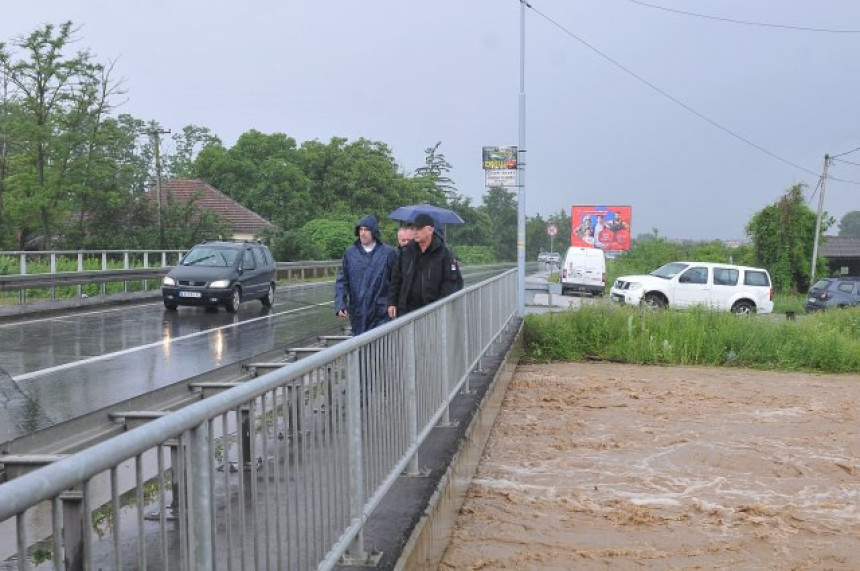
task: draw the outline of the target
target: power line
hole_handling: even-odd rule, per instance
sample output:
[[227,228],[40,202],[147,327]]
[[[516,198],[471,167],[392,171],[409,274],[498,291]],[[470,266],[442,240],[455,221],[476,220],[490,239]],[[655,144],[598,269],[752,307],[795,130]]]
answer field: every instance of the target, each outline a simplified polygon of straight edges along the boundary
[[639,0],[627,0],[628,2],[650,8],[687,16],[694,17],[741,25],[781,29],[797,31],[824,33],[849,34],[855,34],[860,33],[860,30],[848,29],[817,28],[813,27],[797,26],[748,21],[703,14],[685,11],[643,2]]
[[860,166],[860,163],[858,163],[842,159],[833,159],[837,162],[843,163],[855,166]]
[[831,155],[831,158],[836,158],[859,151],[860,151],[860,147],[835,155]]
[[612,64],[641,82],[650,88],[696,116],[729,135],[773,158],[795,168],[814,176],[818,177],[819,173],[815,172],[782,157],[770,151],[711,119],[637,74],[598,49],[531,5],[527,5],[537,14],[569,36],[582,44]]

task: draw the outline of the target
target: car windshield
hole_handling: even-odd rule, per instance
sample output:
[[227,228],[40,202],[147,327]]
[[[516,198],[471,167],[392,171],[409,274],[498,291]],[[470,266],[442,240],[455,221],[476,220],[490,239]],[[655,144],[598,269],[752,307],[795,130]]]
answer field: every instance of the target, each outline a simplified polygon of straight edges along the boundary
[[650,275],[666,279],[670,279],[687,268],[690,264],[675,262],[664,265],[650,273]]
[[187,266],[193,265],[219,267],[227,267],[232,266],[236,258],[236,250],[228,248],[221,248],[209,246],[194,247],[185,257],[181,264]]
[[819,280],[813,285],[811,289],[815,289],[820,290],[827,289],[828,286],[830,282],[829,280]]

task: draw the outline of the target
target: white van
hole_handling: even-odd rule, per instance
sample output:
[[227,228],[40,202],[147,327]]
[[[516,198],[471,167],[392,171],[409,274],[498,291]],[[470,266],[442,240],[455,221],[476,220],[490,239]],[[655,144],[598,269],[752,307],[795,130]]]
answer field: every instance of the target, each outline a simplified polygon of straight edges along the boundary
[[567,251],[561,268],[560,279],[562,293],[573,292],[583,292],[595,295],[602,296],[605,290],[606,268],[605,254],[602,249],[583,247],[570,247]]

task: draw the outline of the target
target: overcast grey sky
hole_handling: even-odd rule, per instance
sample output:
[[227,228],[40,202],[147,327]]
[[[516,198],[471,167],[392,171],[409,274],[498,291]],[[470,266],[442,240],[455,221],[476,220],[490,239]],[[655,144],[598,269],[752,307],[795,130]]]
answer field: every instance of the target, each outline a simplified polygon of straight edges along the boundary
[[[627,0],[533,0],[526,19],[526,80],[527,214],[548,216],[576,204],[617,204],[633,206],[633,236],[656,229],[669,238],[744,239],[744,226],[755,212],[776,201],[792,184],[806,183],[811,208],[817,209],[816,187],[826,153],[834,155],[860,148],[860,56],[860,3],[855,0],[647,0],[648,4],[722,19],[685,15]],[[440,141],[459,191],[477,203],[485,190],[480,147],[518,143],[519,0],[320,0],[294,1],[153,0],[133,3],[108,0],[37,0],[4,7],[0,21],[0,42],[28,33],[42,24],[71,20],[81,26],[78,46],[90,49],[99,61],[116,60],[115,74],[125,79],[126,101],[119,110],[177,131],[189,123],[207,127],[229,146],[245,131],[282,132],[298,140],[362,137],[387,142],[405,172],[422,165],[425,149]],[[860,208],[860,185],[827,180],[824,209],[837,218]],[[860,183],[860,151],[842,156],[831,168],[831,176]],[[854,31],[841,33],[803,31],[791,27]],[[764,24],[747,26],[725,20]]]

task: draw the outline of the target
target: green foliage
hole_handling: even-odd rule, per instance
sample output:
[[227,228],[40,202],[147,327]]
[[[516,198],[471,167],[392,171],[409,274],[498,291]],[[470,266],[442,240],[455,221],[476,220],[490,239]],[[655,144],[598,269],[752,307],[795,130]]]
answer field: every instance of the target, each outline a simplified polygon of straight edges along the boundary
[[447,161],[443,153],[439,151],[441,140],[433,146],[425,149],[425,165],[415,170],[415,177],[423,177],[432,181],[432,187],[443,193],[442,198],[451,198],[456,196],[456,185],[449,175],[452,168],[451,164]]
[[517,247],[516,242],[518,207],[515,197],[515,193],[502,187],[490,187],[484,197],[483,204],[478,210],[484,213],[490,221],[490,226],[488,230],[489,245],[493,248],[498,261],[515,261],[517,256]]
[[845,236],[860,237],[860,211],[852,211],[845,214],[840,220],[838,230],[838,236]]
[[[768,269],[777,288],[783,291],[799,292],[807,290],[810,286],[809,279],[817,215],[806,205],[802,192],[804,185],[798,184],[790,188],[777,203],[766,207],[755,214],[745,229],[753,242],[754,254],[757,264]],[[821,276],[826,273],[826,261],[819,256],[815,272]],[[821,228],[822,235],[832,223],[830,217],[823,217]]]
[[483,265],[494,264],[496,261],[493,249],[487,246],[458,246],[453,249],[460,264],[464,266]]
[[343,254],[346,248],[353,244],[356,239],[354,231],[354,223],[346,220],[315,219],[309,221],[298,230],[278,233],[272,243],[273,254],[277,260],[285,261],[300,260],[326,260],[339,259]]
[[742,316],[699,309],[684,311],[645,311],[635,308],[605,304],[594,304],[569,312],[526,316],[525,336],[526,358],[535,361],[602,359],[645,364],[728,366],[790,371],[799,370],[835,373],[860,372],[860,308],[818,313],[800,317],[793,322],[774,316]]

